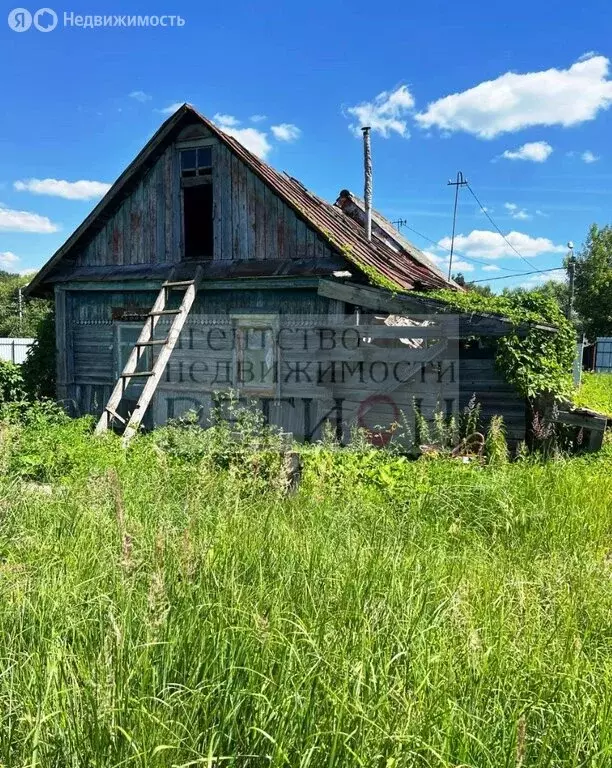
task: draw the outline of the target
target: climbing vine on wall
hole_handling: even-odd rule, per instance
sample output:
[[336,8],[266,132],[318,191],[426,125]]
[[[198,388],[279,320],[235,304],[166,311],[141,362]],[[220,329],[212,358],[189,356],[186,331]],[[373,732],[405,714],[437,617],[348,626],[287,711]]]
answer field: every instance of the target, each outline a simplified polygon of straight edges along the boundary
[[[567,320],[554,300],[537,292],[533,292],[512,296],[484,296],[475,292],[458,293],[448,289],[426,294],[426,297],[441,300],[448,304],[450,310],[498,315],[509,319],[517,326],[516,330],[496,340],[496,364],[508,382],[527,398],[532,399],[543,394],[550,394],[557,398],[568,397],[572,389],[572,367],[576,350],[575,331],[571,323]],[[535,327],[538,323],[555,326],[556,332]],[[518,326],[527,324],[533,325],[526,333],[518,331]]]

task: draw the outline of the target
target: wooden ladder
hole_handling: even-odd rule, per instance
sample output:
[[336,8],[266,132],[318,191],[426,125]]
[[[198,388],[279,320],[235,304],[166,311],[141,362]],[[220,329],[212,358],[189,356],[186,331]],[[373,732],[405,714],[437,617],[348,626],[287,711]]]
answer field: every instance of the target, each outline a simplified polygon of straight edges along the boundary
[[[137,432],[176,344],[196,296],[202,276],[202,267],[197,267],[193,280],[164,282],[121,374],[105,407],[95,430],[96,435],[107,431],[115,419],[124,425],[123,444],[126,445]],[[134,410],[126,421],[117,410],[132,378],[147,378]],[[161,347],[151,371],[137,371],[143,348]],[[166,338],[162,339],[153,339],[154,331],[161,317],[174,317]],[[169,293],[174,290],[185,290],[179,309],[166,309]]]

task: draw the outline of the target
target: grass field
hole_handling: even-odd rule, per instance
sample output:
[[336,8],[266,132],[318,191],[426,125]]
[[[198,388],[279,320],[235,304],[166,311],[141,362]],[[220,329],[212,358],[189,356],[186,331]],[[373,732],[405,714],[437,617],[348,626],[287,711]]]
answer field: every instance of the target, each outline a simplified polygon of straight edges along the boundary
[[602,412],[612,418],[612,374],[602,373],[584,373],[582,379],[581,385],[577,392],[575,399],[576,404]]
[[439,459],[413,462],[375,452],[340,452],[321,447],[308,451],[304,481],[297,495],[283,499],[264,459],[177,458],[152,438],[138,439],[126,456],[114,438],[93,441],[83,421],[50,427],[41,422],[25,428],[3,428],[0,491],[0,763],[3,767],[168,766],[430,766],[487,768],[612,766],[612,453],[545,464],[527,461],[482,468]]

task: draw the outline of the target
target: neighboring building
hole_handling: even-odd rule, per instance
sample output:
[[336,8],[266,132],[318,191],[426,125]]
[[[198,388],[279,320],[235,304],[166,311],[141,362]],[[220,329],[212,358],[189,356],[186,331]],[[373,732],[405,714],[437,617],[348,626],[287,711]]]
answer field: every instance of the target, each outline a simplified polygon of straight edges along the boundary
[[600,337],[596,339],[595,350],[595,371],[602,373],[612,373],[612,337]]
[[[450,414],[465,406],[474,392],[486,415],[502,413],[511,439],[523,439],[526,426],[525,403],[495,369],[491,346],[473,339],[504,335],[512,326],[501,318],[471,315],[453,319],[440,313],[443,304],[414,294],[444,287],[459,290],[421,251],[402,237],[385,218],[374,213],[371,242],[364,233],[364,203],[345,189],[334,206],[318,198],[295,179],[272,169],[186,104],[163,124],[94,210],[34,278],[27,289],[31,296],[55,296],[58,363],[57,374],[58,398],[73,405],[75,414],[101,413],[164,280],[190,280],[201,266],[202,282],[163,379],[159,383],[144,424],[161,424],[193,407],[208,413],[215,392],[230,387],[259,400],[268,418],[300,438],[318,437],[325,418],[334,419],[345,437],[351,424],[380,425],[383,442],[390,422],[412,412],[413,400],[427,416],[438,405]],[[130,412],[143,385],[132,378],[123,408]],[[152,346],[142,352],[143,365],[151,365],[156,349]]]
[[21,364],[25,361],[28,352],[34,342],[34,338],[8,337],[2,337],[0,340],[0,360],[11,362],[17,364]]

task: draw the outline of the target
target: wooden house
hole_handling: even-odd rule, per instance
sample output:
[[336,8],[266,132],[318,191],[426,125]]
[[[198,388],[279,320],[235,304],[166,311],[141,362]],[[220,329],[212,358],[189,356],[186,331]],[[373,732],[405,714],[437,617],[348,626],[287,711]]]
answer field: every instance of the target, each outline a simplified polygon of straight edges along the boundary
[[[169,331],[175,326],[177,339],[153,393],[148,409],[138,417],[147,426],[159,425],[193,408],[206,415],[217,392],[231,388],[259,402],[267,418],[302,439],[316,438],[325,420],[332,420],[346,439],[351,424],[375,428],[382,443],[389,437],[388,425],[417,407],[427,416],[437,407],[456,412],[475,394],[486,415],[503,414],[511,439],[525,436],[525,402],[497,373],[490,346],[473,340],[507,333],[511,324],[499,318],[473,315],[456,317],[441,312],[443,305],[421,294],[443,287],[461,290],[381,215],[373,213],[371,240],[364,231],[364,206],[360,199],[343,189],[334,205],[321,200],[296,179],[272,169],[190,106],[184,105],[163,124],[92,212],[30,282],[29,295],[55,297],[57,345],[57,397],[79,414],[102,414],[127,362],[133,357],[135,373],[124,378],[121,401],[105,415],[122,419],[134,411]],[[192,300],[178,329],[169,313],[180,314],[182,285],[192,285]],[[149,321],[152,331],[136,350],[133,346]],[[150,314],[154,305],[165,309]]]

